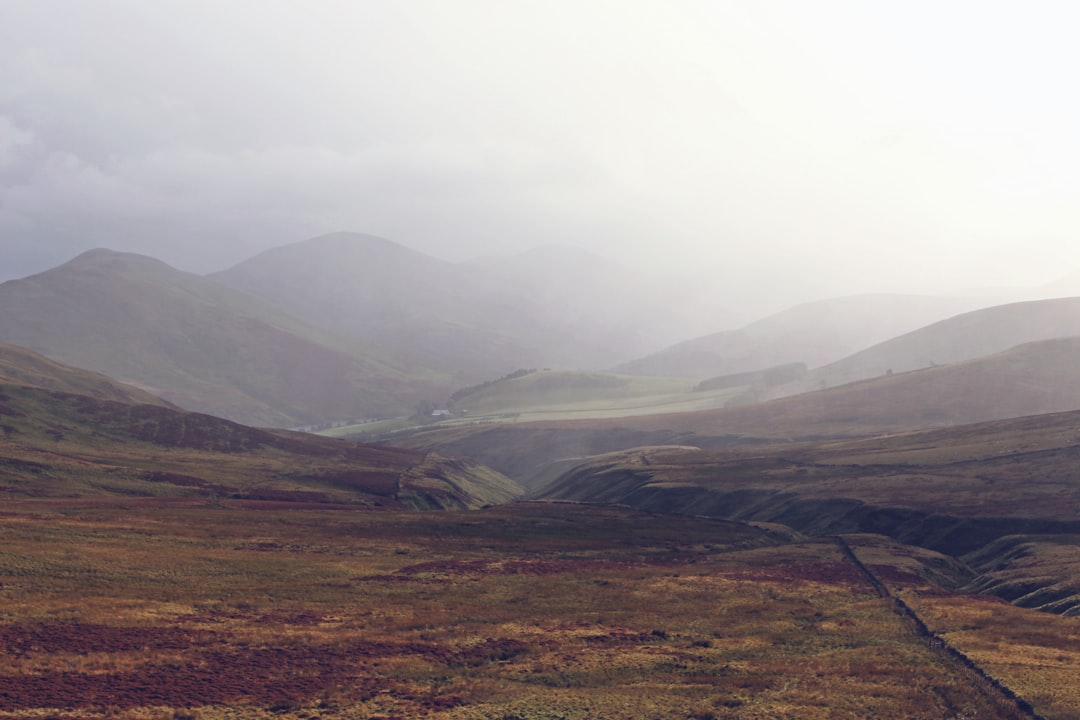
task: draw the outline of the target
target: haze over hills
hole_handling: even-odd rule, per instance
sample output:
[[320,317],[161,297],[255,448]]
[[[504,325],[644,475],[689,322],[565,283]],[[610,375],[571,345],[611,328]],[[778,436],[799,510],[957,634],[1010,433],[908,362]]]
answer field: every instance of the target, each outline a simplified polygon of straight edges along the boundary
[[405,412],[417,398],[429,394],[432,379],[403,373],[384,355],[359,341],[341,339],[317,329],[256,298],[144,256],[95,249],[55,269],[0,285],[0,341],[24,346],[62,362],[93,370],[137,385],[183,407],[254,424],[288,426],[336,418],[377,416]]
[[810,387],[832,386],[894,372],[903,372],[963,361],[996,353],[1021,344],[1049,339],[1080,336],[1080,297],[1067,297],[1013,303],[975,310],[946,319],[890,339],[823,367],[811,371],[801,384],[785,389],[794,392]]
[[[191,275],[144,256],[94,250],[50,271],[0,285],[0,342],[10,342],[127,381],[181,406],[255,424],[285,426],[408,415],[421,405],[444,402],[455,390],[523,368],[593,368],[702,321],[692,287],[662,304],[665,288],[586,252],[547,247],[519,255],[467,263],[444,262],[377,237],[339,232],[271,250],[210,277]],[[639,374],[703,378],[822,363],[883,337],[893,339],[814,370],[800,380],[714,396],[668,397],[633,410],[696,409],[732,401],[747,402],[842,384],[850,381],[983,355],[1029,340],[1080,334],[1080,302],[1063,299],[1015,304],[955,317],[895,338],[895,333],[987,300],[883,295],[841,298],[805,304],[738,329],[699,338],[619,367]],[[594,412],[615,412],[635,398],[615,399],[611,408],[591,407]],[[726,387],[751,376],[741,375],[718,384]]]
[[484,271],[495,282],[516,293],[525,295],[544,309],[545,313],[572,328],[575,336],[592,338],[610,348],[613,356],[631,358],[681,340],[734,324],[746,310],[738,305],[721,303],[714,284],[703,282],[688,282],[684,279],[649,275],[584,250],[567,246],[547,245],[512,255],[483,257],[467,264]]
[[841,297],[805,303],[756,321],[739,329],[722,331],[684,341],[649,355],[617,366],[616,371],[633,374],[702,378],[762,370],[769,367],[791,363],[803,363],[810,368],[815,368],[904,333],[972,309],[994,304],[992,299],[984,297],[940,297],[884,294]]
[[[215,280],[287,308],[309,322],[345,335],[367,339],[404,361],[408,368],[432,368],[457,377],[461,384],[492,378],[521,367],[601,367],[633,354],[643,341],[624,329],[615,328],[597,337],[598,321],[578,322],[575,317],[591,317],[593,308],[586,305],[570,316],[561,308],[549,308],[533,287],[521,286],[472,264],[456,264],[431,257],[382,238],[351,233],[336,233],[270,250],[210,277]],[[623,320],[622,326],[633,327],[631,321]]]

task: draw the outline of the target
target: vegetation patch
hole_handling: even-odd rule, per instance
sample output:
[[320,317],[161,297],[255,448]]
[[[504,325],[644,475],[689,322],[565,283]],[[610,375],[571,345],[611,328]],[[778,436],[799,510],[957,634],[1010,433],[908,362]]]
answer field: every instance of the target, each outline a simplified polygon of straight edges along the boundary
[[257,718],[277,717],[576,718],[910,717],[914,718],[999,717],[975,688],[916,638],[830,542],[782,542],[760,529],[724,521],[648,514],[622,508],[526,502],[471,512],[362,512],[324,506],[249,509],[169,499],[119,508],[115,502],[24,500],[9,504],[0,533],[0,650],[8,660],[0,671],[0,715],[26,716]]

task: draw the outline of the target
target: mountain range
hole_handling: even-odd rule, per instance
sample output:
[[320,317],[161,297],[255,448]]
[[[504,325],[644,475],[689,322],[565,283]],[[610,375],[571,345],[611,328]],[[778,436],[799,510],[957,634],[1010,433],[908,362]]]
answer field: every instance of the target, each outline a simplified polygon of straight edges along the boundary
[[[552,248],[542,253],[464,263],[445,262],[374,236],[336,233],[268,251],[207,277],[182,272],[150,257],[99,249],[85,253],[57,268],[0,285],[0,341],[23,346],[55,359],[129,382],[185,408],[254,424],[287,427],[339,420],[389,417],[411,413],[420,402],[439,404],[455,389],[525,367],[602,368],[702,328],[703,319],[673,322],[660,299],[669,296],[670,286],[568,248]],[[597,278],[598,284],[564,282],[558,276],[574,272]],[[624,287],[635,287],[634,302],[624,303]]]
[[[550,247],[512,256],[452,264],[373,236],[337,232],[268,251],[207,277],[180,271],[152,258],[100,249],[85,253],[58,268],[0,285],[0,340],[130,383],[177,406],[249,424],[288,427],[405,416],[439,407],[457,390],[525,368],[614,369],[623,374],[697,379],[697,388],[731,388],[729,404],[749,404],[937,366],[951,367],[942,376],[977,372],[956,366],[1033,341],[1080,336],[1080,299],[1062,298],[995,305],[995,296],[935,297],[892,295],[853,296],[806,303],[739,328],[700,336],[642,356],[640,350],[722,320],[723,310],[709,306],[698,287],[676,287],[572,248]],[[1034,411],[1068,402],[1064,392],[1056,404],[1045,399],[997,403],[1007,415],[1024,405]],[[850,391],[862,406],[851,418],[866,416],[874,406],[864,390]],[[962,404],[941,412],[958,421],[995,415],[957,410]],[[728,419],[778,411],[763,409],[717,415]],[[949,380],[953,394],[978,383]],[[896,378],[881,386],[905,387],[914,380]],[[932,422],[936,411],[927,406],[921,412]],[[1046,363],[1034,363],[1038,373],[1050,372]]]
[[411,399],[424,394],[423,378],[407,376],[382,355],[361,341],[334,336],[252,296],[144,256],[95,249],[59,267],[31,277],[0,284],[0,341],[22,346],[67,364],[100,372],[142,388],[184,408],[258,425],[287,426],[339,417],[365,417],[399,413]]

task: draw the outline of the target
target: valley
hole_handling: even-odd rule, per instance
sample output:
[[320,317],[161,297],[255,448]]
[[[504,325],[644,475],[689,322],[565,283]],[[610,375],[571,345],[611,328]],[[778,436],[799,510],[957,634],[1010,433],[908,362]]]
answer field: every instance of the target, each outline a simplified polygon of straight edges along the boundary
[[[268,717],[593,718],[597,717],[726,718],[780,715],[816,718],[912,717],[1017,717],[976,684],[962,666],[938,655],[908,628],[834,544],[779,533],[770,527],[586,505],[524,503],[471,512],[411,513],[265,506],[254,512],[238,504],[131,499],[110,503],[70,500],[21,500],[4,506],[0,568],[3,602],[0,642],[8,662],[0,674],[0,717]],[[934,623],[934,627],[1047,717],[1073,718],[1075,685],[1065,680],[1080,658],[1080,639],[1072,619],[949,594],[924,580],[922,562],[935,560],[882,540],[858,537],[851,541],[857,553]],[[1002,643],[1023,643],[1026,652],[1003,663],[995,650]],[[1023,625],[1011,624],[1012,614],[1025,612]]]
[[380,238],[341,233],[287,246],[207,277],[183,273],[151,258],[97,249],[43,274],[0,284],[0,563],[0,718],[428,718],[489,720],[567,718],[1077,718],[1080,711],[1072,677],[1080,663],[1080,310],[1072,297],[993,304],[993,297],[868,296],[801,305],[745,326],[655,349],[664,320],[644,310],[654,286],[623,309],[608,296],[593,315],[567,313],[586,301],[542,274],[528,281],[530,262],[554,275],[565,257],[607,279],[595,291],[609,296],[626,271],[562,249],[473,263],[439,262]]

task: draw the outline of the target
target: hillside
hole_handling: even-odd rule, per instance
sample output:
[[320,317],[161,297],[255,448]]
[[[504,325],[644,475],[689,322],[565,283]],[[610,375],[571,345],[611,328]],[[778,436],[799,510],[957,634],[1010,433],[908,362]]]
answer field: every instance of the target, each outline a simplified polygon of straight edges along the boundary
[[573,421],[495,424],[436,429],[392,437],[395,443],[470,457],[525,482],[534,490],[536,479],[549,477],[543,467],[557,461],[648,444],[683,444],[707,447],[720,447],[778,441],[854,437],[970,423],[1080,409],[1080,337],[1026,344],[992,356],[941,367],[893,375],[761,403],[694,412]]
[[713,516],[736,520],[780,523],[811,535],[862,532],[885,534],[902,543],[920,546],[958,557],[971,553],[970,562],[984,574],[971,582],[973,589],[997,594],[1030,607],[1080,614],[1080,587],[1075,582],[1080,521],[1080,434],[1080,411],[856,440],[792,443],[723,450],[662,447],[644,447],[596,456],[566,471],[539,495],[544,498],[622,504],[642,510]]
[[605,340],[577,332],[559,314],[546,312],[542,304],[507,283],[473,267],[439,260],[381,238],[351,233],[336,233],[269,250],[213,276],[214,280],[285,307],[308,322],[377,344],[412,368],[434,368],[457,377],[460,384],[493,378],[522,367],[588,367],[614,362],[619,352],[605,344]]
[[620,365],[616,371],[631,374],[689,377],[697,379],[762,370],[769,367],[800,362],[812,368],[837,360],[860,350],[931,323],[993,302],[985,298],[963,297],[932,297],[901,295],[858,295],[806,303],[769,316],[738,329],[720,332],[688,340],[642,358]]
[[[507,501],[519,493],[515,485],[500,475],[470,462],[404,449],[369,446],[299,433],[255,429],[212,416],[187,412],[159,404],[141,404],[7,382],[0,383],[0,493],[12,498],[119,497],[233,499],[352,504],[373,507],[466,508]],[[77,388],[97,378],[72,369],[75,380],[66,385]],[[36,363],[31,355],[19,363],[25,367]],[[45,360],[43,373],[51,372],[56,365]],[[132,400],[142,394],[132,388]]]
[[95,249],[53,270],[0,285],[0,340],[28,348],[59,361],[99,372],[138,386],[183,407],[257,425],[292,426],[331,419],[369,417],[404,413],[434,385],[430,376],[408,376],[391,361],[358,342],[342,340],[313,327],[260,300],[144,256]]
[[884,375],[890,371],[898,373],[950,364],[997,353],[1021,344],[1050,339],[1080,336],[1080,296],[1013,303],[976,310],[952,317],[885,341],[813,371],[804,379],[807,387],[831,386]]
[[12,385],[26,385],[53,391],[79,394],[102,400],[109,400],[134,404],[159,405],[170,405],[152,394],[129,385],[115,381],[104,375],[76,368],[53,361],[39,354],[18,346],[0,343],[0,383]]

